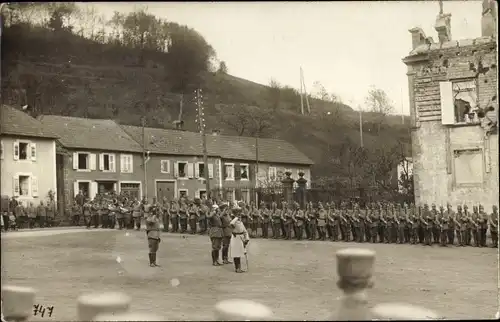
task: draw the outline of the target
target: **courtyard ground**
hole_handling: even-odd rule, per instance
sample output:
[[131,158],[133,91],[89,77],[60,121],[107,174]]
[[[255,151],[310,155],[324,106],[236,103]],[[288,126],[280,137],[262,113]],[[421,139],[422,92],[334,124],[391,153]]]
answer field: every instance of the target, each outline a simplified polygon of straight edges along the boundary
[[163,234],[158,256],[161,267],[148,268],[147,247],[144,232],[128,231],[90,231],[82,233],[68,232],[50,236],[28,236],[21,238],[7,234],[2,235],[2,283],[33,287],[38,290],[36,303],[46,306],[54,306],[52,318],[36,316],[32,320],[72,320],[76,319],[77,297],[83,293],[97,291],[122,291],[132,297],[132,310],[151,313],[173,320],[213,320],[213,306],[218,301],[234,297],[252,299],[267,305],[273,309],[276,319],[307,320],[325,319],[336,311],[341,292],[336,286],[336,265],[335,252],[341,248],[363,246],[375,250],[377,254],[374,277],[374,288],[369,291],[370,305],[382,302],[405,302],[435,310],[443,317],[453,319],[492,318],[498,310],[498,249],[485,248],[433,247],[409,245],[365,244],[299,241],[252,240],[249,245],[249,273],[235,275],[232,264],[219,267],[211,266],[209,238],[205,236]]

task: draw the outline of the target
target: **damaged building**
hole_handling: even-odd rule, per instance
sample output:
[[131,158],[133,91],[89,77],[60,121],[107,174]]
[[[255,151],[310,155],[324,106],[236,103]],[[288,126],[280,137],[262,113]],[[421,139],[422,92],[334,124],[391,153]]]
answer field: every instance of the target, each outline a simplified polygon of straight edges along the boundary
[[433,41],[432,37],[427,37],[420,28],[411,28],[412,48],[410,54],[402,60],[407,66],[410,107],[412,123],[412,147],[415,202],[420,205],[425,203],[443,205],[449,202],[454,206],[466,203],[472,211],[472,205],[483,204],[489,213],[493,204],[498,204],[499,188],[498,157],[498,90],[496,2],[491,0],[484,0],[481,19],[482,34],[479,38],[453,40],[450,26],[451,14],[443,13],[442,5],[436,20],[437,41]]

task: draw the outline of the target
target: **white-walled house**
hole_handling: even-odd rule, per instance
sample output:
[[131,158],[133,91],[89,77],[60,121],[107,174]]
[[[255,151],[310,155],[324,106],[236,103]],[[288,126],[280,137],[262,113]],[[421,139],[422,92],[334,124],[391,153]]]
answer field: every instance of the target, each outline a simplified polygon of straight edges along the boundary
[[56,135],[47,131],[43,131],[41,124],[38,120],[21,111],[10,106],[2,105],[1,112],[1,170],[1,194],[9,197],[16,196],[21,203],[26,204],[32,201],[36,204],[48,200],[49,192],[53,191],[54,199],[57,195],[56,186]]

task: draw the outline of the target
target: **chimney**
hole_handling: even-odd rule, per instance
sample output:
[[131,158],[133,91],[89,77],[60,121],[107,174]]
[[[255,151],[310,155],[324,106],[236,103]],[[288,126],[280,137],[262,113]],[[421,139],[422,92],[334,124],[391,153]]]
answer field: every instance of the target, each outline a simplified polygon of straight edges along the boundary
[[414,49],[423,44],[425,44],[426,38],[424,31],[420,28],[416,27],[409,30],[409,31],[412,35],[412,49]]
[[492,0],[483,0],[482,9],[481,28],[482,34],[481,32],[482,37],[491,37],[496,38],[497,30],[496,24],[497,14],[496,5],[496,1]]
[[220,130],[216,129],[212,130],[212,135],[214,136],[218,136],[220,134]]
[[184,125],[184,121],[180,120],[177,120],[173,122],[175,126],[176,130],[182,130],[180,131],[184,130],[183,125]]
[[438,35],[439,43],[443,44],[441,43],[447,42],[452,40],[451,31],[451,14],[445,14],[441,13],[437,16],[436,20],[435,29],[438,33]]

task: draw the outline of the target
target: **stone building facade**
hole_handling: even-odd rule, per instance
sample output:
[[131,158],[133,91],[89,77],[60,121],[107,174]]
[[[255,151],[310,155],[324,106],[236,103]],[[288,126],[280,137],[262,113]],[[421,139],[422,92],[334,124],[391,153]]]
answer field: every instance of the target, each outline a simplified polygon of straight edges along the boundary
[[489,208],[494,204],[498,204],[499,188],[498,159],[498,131],[497,127],[498,113],[497,93],[498,81],[496,25],[496,2],[491,0],[485,0],[483,4],[481,37],[473,39],[452,40],[450,24],[451,15],[440,12],[437,18],[435,27],[439,41],[435,42],[419,28],[411,28],[413,50],[402,60],[407,66],[411,118],[412,122],[412,145],[414,184],[416,204],[433,203],[444,206],[448,201],[454,205],[466,203],[470,206],[481,204]]

